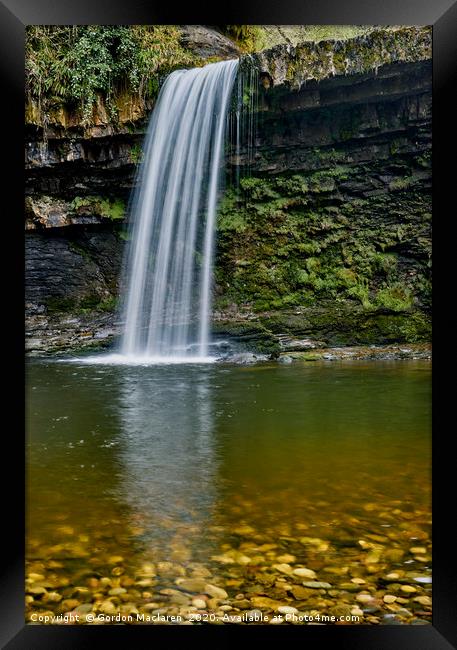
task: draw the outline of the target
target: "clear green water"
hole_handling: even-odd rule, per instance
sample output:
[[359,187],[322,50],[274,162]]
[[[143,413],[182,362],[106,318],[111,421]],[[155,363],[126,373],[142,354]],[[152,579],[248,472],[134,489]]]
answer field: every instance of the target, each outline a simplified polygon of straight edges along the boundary
[[[156,590],[174,585],[175,579],[205,566],[215,581],[223,581],[230,596],[255,590],[259,573],[268,573],[282,553],[294,556],[292,563],[307,567],[333,585],[357,575],[372,581],[392,570],[422,575],[430,570],[430,488],[431,456],[430,409],[430,364],[422,361],[271,364],[139,367],[83,365],[79,363],[32,360],[27,369],[28,558],[32,569],[64,577],[60,588],[65,598],[90,570],[99,576],[111,574],[114,563],[123,573],[134,576],[146,562],[170,562],[158,575]],[[233,562],[237,552],[253,560],[247,564]],[[374,564],[366,558],[374,546],[380,552]],[[426,545],[426,553],[409,551],[410,547]],[[122,556],[116,565],[111,556]]]

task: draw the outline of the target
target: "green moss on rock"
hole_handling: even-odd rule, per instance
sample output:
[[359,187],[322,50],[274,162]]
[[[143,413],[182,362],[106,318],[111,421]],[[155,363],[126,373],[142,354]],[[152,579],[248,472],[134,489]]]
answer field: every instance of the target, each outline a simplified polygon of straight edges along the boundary
[[431,59],[432,47],[431,28],[409,26],[391,30],[380,28],[350,39],[336,40],[322,40],[318,42],[302,42],[293,47],[281,45],[254,54],[253,58],[260,73],[268,75],[274,85],[286,84],[292,88],[300,88],[304,82],[311,80],[320,80],[337,75],[367,74],[385,65],[396,63],[416,62]]
[[[420,163],[412,157],[404,158],[397,154],[390,174],[385,174],[381,162],[358,165],[327,163],[327,167],[291,175],[257,176],[241,179],[239,192],[230,187],[222,200],[218,223],[218,250],[215,273],[218,287],[215,309],[223,314],[228,305],[236,306],[240,313],[251,313],[270,333],[284,331],[316,338],[335,345],[400,341],[420,341],[429,338],[430,276],[431,241],[430,236],[430,195],[423,183],[402,185],[401,179],[413,177]],[[343,197],[345,192],[357,192],[349,201]],[[290,320],[296,319],[297,327],[290,327]],[[301,315],[292,316],[293,310]]]
[[78,196],[73,199],[70,204],[70,209],[77,214],[89,214],[102,217],[113,221],[125,219],[126,205],[123,199],[117,197],[116,198],[97,196]]

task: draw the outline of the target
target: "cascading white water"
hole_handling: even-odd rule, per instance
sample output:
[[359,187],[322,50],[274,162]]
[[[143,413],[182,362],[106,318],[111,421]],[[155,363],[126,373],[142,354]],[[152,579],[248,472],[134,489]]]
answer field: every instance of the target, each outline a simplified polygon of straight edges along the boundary
[[125,324],[120,353],[126,357],[171,360],[203,360],[208,358],[211,285],[216,208],[228,110],[234,81],[238,67],[238,60],[229,60],[194,69],[174,71],[165,81],[153,112],[146,139],[138,187],[132,205],[131,236],[126,259],[126,294],[123,307]]

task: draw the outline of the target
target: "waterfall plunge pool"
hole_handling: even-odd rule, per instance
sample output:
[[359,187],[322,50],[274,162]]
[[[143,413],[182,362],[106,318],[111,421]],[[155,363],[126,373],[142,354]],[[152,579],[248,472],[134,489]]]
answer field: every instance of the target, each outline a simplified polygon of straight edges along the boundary
[[28,619],[36,611],[63,613],[70,611],[88,612],[161,611],[165,613],[197,611],[220,612],[235,614],[257,609],[266,615],[281,605],[305,612],[362,611],[358,623],[409,623],[431,621],[431,504],[430,363],[421,361],[292,364],[265,363],[245,366],[232,364],[103,365],[31,359],[27,366],[27,570],[29,577]]

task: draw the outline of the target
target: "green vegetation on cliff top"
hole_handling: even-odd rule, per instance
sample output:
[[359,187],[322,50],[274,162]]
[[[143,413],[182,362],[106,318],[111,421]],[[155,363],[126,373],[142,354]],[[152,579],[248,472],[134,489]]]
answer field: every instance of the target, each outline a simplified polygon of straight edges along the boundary
[[124,89],[141,97],[155,96],[158,88],[159,75],[166,74],[177,67],[201,65],[201,60],[180,45],[180,30],[175,26],[121,26],[79,25],[75,26],[28,26],[26,32],[26,83],[28,98],[37,102],[42,117],[46,120],[46,113],[54,104],[66,104],[82,111],[83,122],[90,123],[93,108],[100,93],[104,99],[112,118],[116,117],[115,95]]
[[[252,53],[284,44],[295,46],[299,43],[306,42],[317,42],[329,39],[344,40],[367,34],[378,27],[373,25],[223,25],[219,27],[227,36],[235,41],[243,53]],[[383,30],[395,30],[397,26],[382,26]]]
[[[46,126],[52,112],[62,106],[81,115],[81,124],[90,125],[94,120],[94,111],[100,96],[103,100],[111,121],[116,122],[119,110],[116,98],[124,92],[140,101],[156,96],[161,78],[176,68],[199,66],[208,61],[197,55],[181,43],[181,27],[174,25],[92,25],[52,26],[28,26],[26,30],[26,86],[28,103],[35,106],[29,112],[29,121]],[[299,26],[221,25],[218,29],[236,43],[242,53],[252,53],[281,44],[294,44],[329,39],[343,40],[370,33],[376,26],[317,25]],[[382,27],[388,30],[396,28]]]

